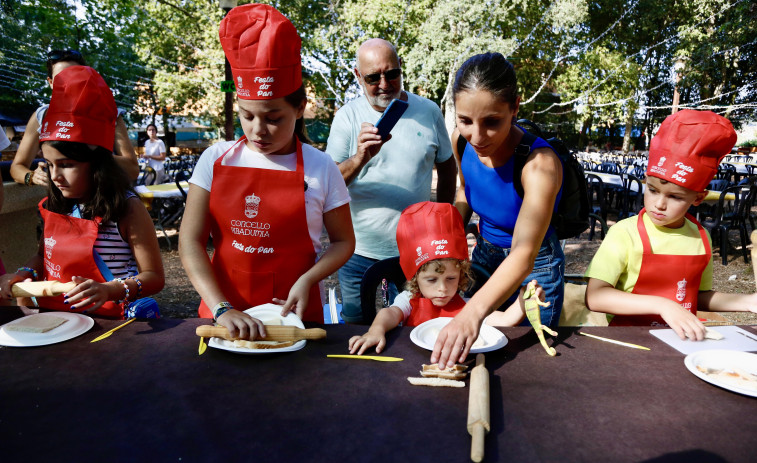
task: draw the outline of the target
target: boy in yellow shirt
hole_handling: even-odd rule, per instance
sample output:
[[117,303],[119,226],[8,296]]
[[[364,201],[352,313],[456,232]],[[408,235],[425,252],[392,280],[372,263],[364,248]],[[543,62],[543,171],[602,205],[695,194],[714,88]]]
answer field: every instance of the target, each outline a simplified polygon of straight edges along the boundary
[[712,291],[712,261],[710,237],[695,218],[687,213],[690,206],[700,204],[706,196],[706,188],[716,172],[719,163],[735,144],[737,136],[729,120],[709,111],[684,110],[666,118],[650,145],[643,210],[638,215],[622,220],[612,227],[586,271],[589,281],[586,293],[586,304],[589,309],[615,315],[610,325],[628,325],[669,326],[683,339],[704,340],[705,328],[696,315],[698,309],[714,311],[757,311],[757,294],[731,294]]

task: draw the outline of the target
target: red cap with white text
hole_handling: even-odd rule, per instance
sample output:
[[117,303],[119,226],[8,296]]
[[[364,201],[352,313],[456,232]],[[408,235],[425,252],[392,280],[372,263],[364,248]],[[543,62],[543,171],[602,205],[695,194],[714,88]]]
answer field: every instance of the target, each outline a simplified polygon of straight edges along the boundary
[[109,151],[113,150],[114,145],[117,110],[112,92],[101,76],[89,66],[69,66],[56,75],[53,86],[52,97],[41,126],[40,141],[61,141],[78,142],[100,146]]
[[288,19],[270,5],[256,4],[248,4],[231,9],[220,23],[219,34],[221,43],[232,70],[238,97],[247,100],[275,99],[287,96],[302,86],[301,56],[300,55],[301,41],[296,29]]
[[468,246],[461,216],[455,207],[448,203],[438,203],[426,201],[414,204],[406,208],[400,216],[396,234],[400,257],[400,265],[407,279],[411,279],[422,265],[428,261],[445,258],[453,258],[461,260],[468,260]]
[[651,141],[646,175],[660,178],[696,192],[704,191],[717,172],[719,163],[731,150],[736,143],[737,135],[729,120],[710,111],[682,110],[666,118]]

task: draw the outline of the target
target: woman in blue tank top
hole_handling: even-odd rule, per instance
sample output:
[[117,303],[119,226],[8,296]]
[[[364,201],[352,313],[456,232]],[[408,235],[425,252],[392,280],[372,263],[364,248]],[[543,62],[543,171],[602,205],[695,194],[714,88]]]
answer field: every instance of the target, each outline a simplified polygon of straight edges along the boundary
[[[470,300],[465,307],[439,335],[431,358],[432,362],[451,366],[457,361],[463,362],[471,346],[475,341],[484,318],[502,305],[511,303],[517,296],[520,286],[535,278],[542,287],[551,306],[541,309],[542,325],[554,326],[558,323],[564,296],[564,254],[550,222],[561,192],[563,171],[560,159],[546,142],[538,137],[529,147],[519,147],[525,131],[515,124],[520,102],[517,92],[517,80],[513,66],[500,53],[486,53],[469,58],[457,72],[453,89],[457,126],[452,136],[453,151],[461,167],[460,174],[461,187],[457,192],[455,204],[467,224],[474,212],[480,216],[479,227],[480,234],[472,258],[492,271],[492,277]],[[521,173],[522,198],[515,189],[514,178],[516,148],[528,154]],[[458,139],[461,135],[467,142],[463,152],[457,153]]]

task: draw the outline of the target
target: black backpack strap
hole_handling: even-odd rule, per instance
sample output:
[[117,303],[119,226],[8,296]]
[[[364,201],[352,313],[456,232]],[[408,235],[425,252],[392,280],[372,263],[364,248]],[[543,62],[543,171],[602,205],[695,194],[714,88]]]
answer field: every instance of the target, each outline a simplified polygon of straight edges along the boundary
[[462,160],[463,153],[467,144],[467,140],[458,132],[458,137],[456,145],[457,145],[457,151],[458,155]]
[[524,134],[519,145],[516,147],[515,152],[513,174],[513,182],[517,193],[522,200],[524,197],[524,191],[522,183],[522,171],[525,165],[527,159],[532,150],[532,146],[538,137],[522,128]]

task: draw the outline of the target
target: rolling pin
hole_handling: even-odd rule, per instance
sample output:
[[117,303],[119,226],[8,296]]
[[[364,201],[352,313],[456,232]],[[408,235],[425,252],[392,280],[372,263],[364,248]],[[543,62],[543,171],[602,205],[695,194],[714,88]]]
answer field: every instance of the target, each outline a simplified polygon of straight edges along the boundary
[[45,297],[56,296],[67,292],[73,289],[77,284],[73,282],[64,283],[54,280],[48,281],[26,282],[20,282],[13,285],[11,289],[13,297]]
[[750,238],[752,245],[751,255],[754,277],[755,275],[755,282],[757,286],[757,263],[756,265],[757,259],[757,230],[753,230],[750,236]]
[[[326,331],[319,328],[303,329],[293,326],[265,326],[266,334],[266,338],[259,338],[266,341],[286,341],[313,340],[322,339],[326,337]],[[227,328],[222,326],[217,326],[204,325],[196,327],[196,334],[201,337],[219,337],[228,340],[239,339],[231,337]]]
[[471,370],[470,377],[470,385],[467,430],[472,437],[471,448],[471,460],[477,463],[482,461],[484,456],[484,435],[490,431],[490,407],[489,374],[484,364],[485,356],[479,353],[476,358],[476,366]]

